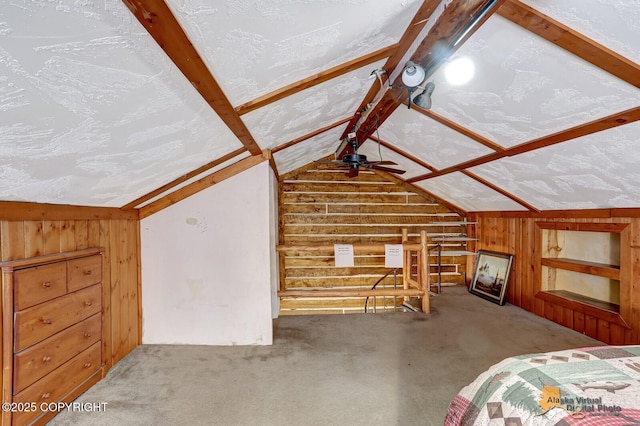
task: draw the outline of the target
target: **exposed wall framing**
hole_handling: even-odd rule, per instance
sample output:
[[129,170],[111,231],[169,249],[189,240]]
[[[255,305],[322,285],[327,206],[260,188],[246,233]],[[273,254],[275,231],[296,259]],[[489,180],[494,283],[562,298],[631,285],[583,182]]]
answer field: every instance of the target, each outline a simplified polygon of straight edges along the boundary
[[[400,244],[402,240],[402,229],[408,229],[409,241],[418,241],[422,230],[427,230],[431,247],[435,245],[434,238],[445,236],[458,236],[467,232],[466,227],[456,224],[463,219],[458,213],[392,182],[377,174],[362,170],[357,178],[347,178],[343,172],[317,166],[282,176],[280,204],[280,244],[292,245],[351,244]],[[384,253],[356,253],[353,268],[335,268],[333,255],[321,254],[311,251],[281,253],[281,290],[294,290],[316,288],[355,289],[370,289],[379,279],[392,270],[384,267]],[[303,298],[291,299],[284,297],[281,301],[280,314],[358,313],[364,311],[364,298]],[[463,256],[443,256],[442,280],[446,283],[463,283],[466,260]],[[402,303],[402,298],[376,298],[374,307],[373,300],[369,300],[368,311],[387,312]],[[392,272],[376,288],[394,288],[394,276]],[[460,250],[461,242],[443,243],[445,250]],[[397,270],[395,285],[402,287],[402,270]],[[436,278],[435,265],[432,269],[432,280]],[[411,275],[418,273],[414,268]]]

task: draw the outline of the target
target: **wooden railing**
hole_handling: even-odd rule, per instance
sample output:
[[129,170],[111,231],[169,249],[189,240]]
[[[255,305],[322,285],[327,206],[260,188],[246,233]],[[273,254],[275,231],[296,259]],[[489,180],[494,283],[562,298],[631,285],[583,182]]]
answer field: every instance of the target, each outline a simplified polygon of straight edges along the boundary
[[[365,297],[386,296],[391,297],[398,296],[407,299],[411,297],[421,297],[421,310],[425,313],[430,313],[430,304],[428,286],[428,248],[426,231],[421,231],[419,243],[412,243],[408,241],[408,231],[403,229],[402,234],[403,256],[403,288],[391,289],[343,289],[333,288],[329,289],[291,290],[283,288],[284,284],[282,281],[278,296],[291,298],[304,297]],[[334,252],[334,245],[277,245],[277,251],[283,253],[296,251],[330,253]],[[354,253],[385,253],[385,244],[353,244]],[[412,253],[417,253],[417,279],[413,279],[411,275],[411,265]]]

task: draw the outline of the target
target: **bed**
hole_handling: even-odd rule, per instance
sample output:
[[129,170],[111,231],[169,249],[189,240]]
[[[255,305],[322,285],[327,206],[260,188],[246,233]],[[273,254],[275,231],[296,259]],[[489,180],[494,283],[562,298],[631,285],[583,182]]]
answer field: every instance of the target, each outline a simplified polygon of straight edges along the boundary
[[494,365],[480,375],[470,384],[462,389],[451,401],[444,422],[445,426],[462,425],[585,425],[607,426],[640,424],[640,346],[600,346],[510,357]]

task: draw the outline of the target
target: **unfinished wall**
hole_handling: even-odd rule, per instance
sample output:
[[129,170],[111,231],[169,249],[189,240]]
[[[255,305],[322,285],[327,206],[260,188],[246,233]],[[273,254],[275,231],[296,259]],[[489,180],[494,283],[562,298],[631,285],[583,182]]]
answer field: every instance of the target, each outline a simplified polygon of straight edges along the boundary
[[272,297],[271,268],[275,250],[273,239],[273,220],[270,207],[273,182],[268,162],[264,162],[250,169],[200,192],[142,220],[141,225],[143,304],[143,343],[227,345],[242,344],[272,344]]
[[[480,214],[476,217],[471,216],[470,220],[477,220],[477,249],[515,254],[508,290],[508,302],[538,315],[607,343],[614,344],[640,344],[640,218],[617,215],[613,216],[604,211],[569,212],[561,217],[553,217],[547,214],[540,217],[509,217],[505,214]],[[614,315],[597,315],[570,304],[559,304],[541,297],[540,290],[540,227],[535,222],[551,222],[589,224],[616,224],[627,225],[620,241],[622,258],[620,260],[621,285],[626,284],[625,304],[628,309],[624,314],[624,324]],[[468,265],[470,274],[473,268],[472,258]]]
[[26,203],[0,203],[0,260],[4,261],[20,259],[93,247],[101,247],[103,251],[103,335],[104,339],[103,356],[107,370],[140,344],[139,273],[138,269],[139,253],[139,230],[136,212],[125,213],[115,209],[47,205]]
[[[407,228],[411,241],[418,241],[421,229],[428,231],[430,247],[434,247],[438,238],[466,233],[466,227],[456,224],[462,219],[458,214],[430,199],[425,198],[382,176],[369,171],[362,171],[357,178],[349,178],[341,171],[325,169],[316,165],[281,176],[281,244],[289,245],[348,244],[400,244],[402,240],[402,229]],[[333,252],[322,253],[302,249],[281,254],[281,290],[303,290],[315,288],[369,289],[392,268],[385,268],[384,253],[356,253],[353,267],[335,267]],[[364,311],[365,298],[292,298],[282,297],[280,314],[358,313]],[[463,283],[466,259],[457,255],[443,257],[443,281],[447,283]],[[394,309],[394,305],[402,303],[401,298],[379,297],[375,299],[377,312]],[[376,288],[394,288],[394,276],[389,274]],[[445,250],[457,250],[461,248],[461,241],[443,243]],[[402,288],[402,270],[398,269],[396,284]],[[368,311],[373,310],[373,299],[369,299]]]

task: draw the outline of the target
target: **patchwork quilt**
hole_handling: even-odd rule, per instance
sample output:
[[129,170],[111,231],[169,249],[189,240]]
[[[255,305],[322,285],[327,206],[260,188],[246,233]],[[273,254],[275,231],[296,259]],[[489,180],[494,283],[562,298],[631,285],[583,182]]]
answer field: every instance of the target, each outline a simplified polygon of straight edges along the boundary
[[640,425],[640,346],[601,346],[510,357],[491,367],[458,393],[451,402],[444,422],[445,426],[462,425],[506,425],[510,426],[527,425],[576,425],[593,426]]

